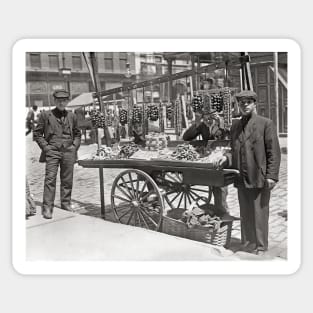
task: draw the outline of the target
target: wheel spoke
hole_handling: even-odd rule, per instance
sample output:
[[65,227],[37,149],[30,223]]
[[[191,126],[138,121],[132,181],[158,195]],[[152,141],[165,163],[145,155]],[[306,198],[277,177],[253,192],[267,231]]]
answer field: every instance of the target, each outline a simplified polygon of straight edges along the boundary
[[158,225],[153,219],[145,210],[142,206],[141,210],[142,208],[141,212],[146,216],[147,216],[147,217],[151,223],[152,222],[156,227]]
[[190,192],[186,193],[189,203],[189,206],[192,202],[192,200],[190,198],[190,193],[188,193]]
[[138,211],[139,216],[142,220],[144,223],[146,228],[149,229],[149,226],[146,221],[142,213],[140,212],[142,211]]
[[169,200],[173,203],[176,199],[181,193],[180,191],[178,194],[177,192],[177,194],[173,199]]
[[136,211],[135,216],[135,220],[134,218],[135,224],[134,226],[137,226],[137,220],[138,222],[138,226],[141,226],[140,219],[139,221],[138,211]]
[[156,192],[152,191],[154,190],[150,191],[145,195],[141,198],[139,199],[142,201],[146,199],[146,198]]
[[125,187],[129,194],[132,199],[133,197],[135,196],[131,194],[128,186],[126,181],[125,180],[123,176],[121,176],[121,180],[122,180],[125,186]]
[[191,186],[190,189],[194,191],[200,191],[198,192],[208,193],[208,190],[204,190],[196,188],[195,188]]
[[134,189],[133,181],[131,176],[131,172],[128,172],[129,180],[130,178],[131,188],[133,193],[135,198],[136,198],[135,192]]
[[169,175],[170,177],[174,182],[181,183],[182,181],[181,177],[176,172],[171,175]]
[[126,202],[130,203],[131,201],[130,200],[117,195],[113,195],[114,198],[117,198]]
[[116,186],[119,191],[121,192],[131,201],[134,199],[132,198],[118,185]]
[[166,201],[172,210],[173,209],[175,208],[173,207],[171,202],[167,196],[166,194],[165,197],[164,197]]
[[182,193],[182,195],[179,201],[177,208],[180,208],[180,205],[182,200],[184,196],[184,193]]
[[184,210],[186,210],[187,200],[187,196],[185,192],[184,197]]
[[129,225],[130,222],[134,214],[135,210],[133,210],[126,224]]
[[139,175],[137,174],[136,189],[136,196],[138,200],[139,198],[139,183],[140,179],[139,181]]
[[119,220],[123,218],[125,216],[131,211],[134,209],[132,208],[131,208],[128,210],[119,217]]
[[194,200],[198,200],[199,199],[199,195],[198,194],[194,192],[190,189],[189,192],[190,192],[190,196],[191,194],[195,196],[197,198]]

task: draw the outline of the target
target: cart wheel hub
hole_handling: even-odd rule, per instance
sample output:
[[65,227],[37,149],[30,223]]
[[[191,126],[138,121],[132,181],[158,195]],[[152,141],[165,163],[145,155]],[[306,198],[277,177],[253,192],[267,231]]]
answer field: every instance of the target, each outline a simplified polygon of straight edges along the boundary
[[133,201],[131,202],[134,208],[138,208],[139,206],[139,202],[137,201]]
[[186,191],[189,190],[189,185],[183,184],[182,187],[182,189]]

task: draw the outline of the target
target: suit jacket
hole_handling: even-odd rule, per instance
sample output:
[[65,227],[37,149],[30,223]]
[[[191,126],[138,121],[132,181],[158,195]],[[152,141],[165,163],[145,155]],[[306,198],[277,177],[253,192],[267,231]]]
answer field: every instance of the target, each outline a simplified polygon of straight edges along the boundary
[[[57,133],[57,122],[56,118],[51,111],[43,111],[38,118],[38,122],[33,132],[34,139],[40,147],[42,151],[39,161],[41,162],[45,162],[45,153],[50,140],[51,136]],[[75,114],[67,110],[67,116],[69,123],[70,127],[71,137],[73,141],[73,145],[75,146],[77,151],[80,145],[81,139],[81,133],[77,125],[77,118]]]
[[[245,131],[243,131],[243,125],[242,120],[234,120],[231,129],[231,147],[232,151],[229,157],[230,166],[239,170],[241,174],[243,173],[242,162],[242,154],[245,158],[246,164],[246,178],[243,185],[247,188],[263,188],[265,185],[266,179],[272,179],[278,182],[279,176],[279,171],[281,156],[279,143],[276,128],[271,120],[253,113],[245,127]],[[235,185],[238,186],[240,183],[238,179]]]

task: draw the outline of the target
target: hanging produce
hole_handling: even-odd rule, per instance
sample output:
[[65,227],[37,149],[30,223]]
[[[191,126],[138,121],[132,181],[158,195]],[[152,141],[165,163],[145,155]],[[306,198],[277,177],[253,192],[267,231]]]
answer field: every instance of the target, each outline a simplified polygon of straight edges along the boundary
[[230,129],[231,125],[231,92],[229,88],[225,88],[222,93],[223,101],[223,108],[224,122],[224,126],[226,129]]
[[192,107],[194,112],[197,112],[202,111],[203,107],[203,97],[201,95],[197,95],[193,98],[192,103]]
[[211,106],[212,110],[217,110],[215,111],[219,112],[223,111],[223,95],[222,97],[221,93],[216,93],[218,94],[212,94],[211,97]]
[[157,121],[159,118],[159,110],[157,106],[158,105],[150,105],[147,109],[147,116],[150,121]]
[[173,118],[173,114],[174,114],[173,110],[173,106],[172,103],[169,103],[166,107],[166,117],[168,120],[172,120]]
[[134,107],[132,111],[132,122],[135,123],[142,123],[142,119],[143,115],[142,108],[135,106]]
[[123,125],[127,124],[128,113],[127,110],[123,109],[121,109],[119,113],[119,120],[121,124],[121,125],[125,126]]
[[101,112],[97,110],[91,110],[90,113],[91,120],[94,127],[101,128],[105,128],[106,124],[106,120],[105,115]]

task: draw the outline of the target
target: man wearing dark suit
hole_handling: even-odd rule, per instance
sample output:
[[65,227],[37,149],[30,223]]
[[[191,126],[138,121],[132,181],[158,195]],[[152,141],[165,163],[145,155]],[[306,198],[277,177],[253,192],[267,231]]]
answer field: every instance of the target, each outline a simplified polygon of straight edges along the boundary
[[[219,118],[218,113],[209,110],[205,110],[201,113],[195,112],[195,123],[188,128],[183,135],[183,140],[187,141],[191,141],[195,139],[200,135],[202,138],[202,144],[205,148],[207,146],[208,140],[222,139],[223,133],[223,129],[220,128],[219,123]],[[213,187],[212,189],[214,197],[215,214],[226,219],[234,219],[229,214],[227,209],[227,205],[226,198],[228,193],[227,186],[223,187]]]
[[34,139],[42,150],[40,158],[40,162],[46,162],[42,212],[43,217],[51,220],[53,211],[55,197],[56,181],[59,165],[60,167],[60,178],[61,184],[60,188],[61,202],[61,208],[65,210],[71,210],[71,197],[73,178],[73,170],[77,152],[80,145],[81,137],[81,133],[77,126],[77,119],[76,115],[69,111],[65,110],[67,104],[69,99],[69,93],[65,90],[58,90],[53,93],[56,108],[50,111],[43,111],[39,116],[37,125],[34,131]]
[[234,120],[231,130],[231,146],[232,150],[231,155],[223,156],[218,163],[220,165],[226,165],[228,161],[230,166],[241,171],[235,182],[235,187],[237,187],[241,218],[241,232],[242,242],[248,251],[261,255],[268,249],[268,231],[269,209],[270,194],[278,180],[281,156],[279,142],[276,129],[273,122],[269,119],[257,115],[256,108],[257,95],[254,91],[245,90],[236,95],[242,116],[242,119]]

